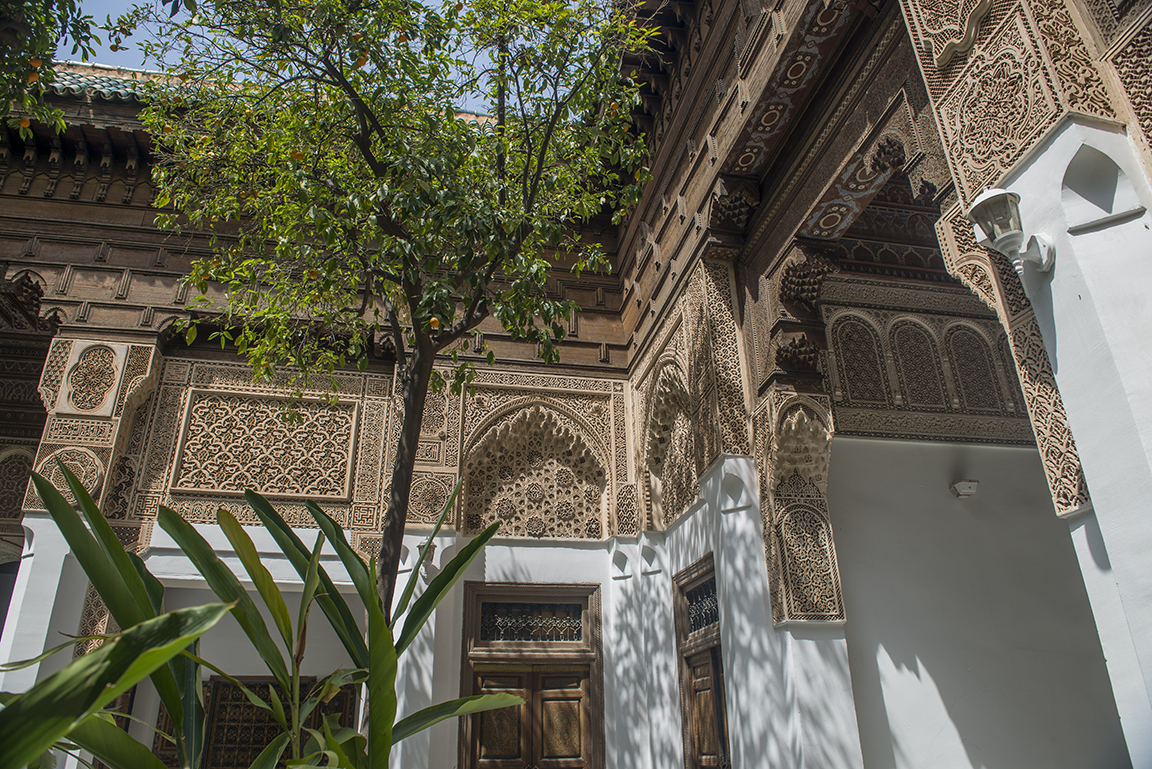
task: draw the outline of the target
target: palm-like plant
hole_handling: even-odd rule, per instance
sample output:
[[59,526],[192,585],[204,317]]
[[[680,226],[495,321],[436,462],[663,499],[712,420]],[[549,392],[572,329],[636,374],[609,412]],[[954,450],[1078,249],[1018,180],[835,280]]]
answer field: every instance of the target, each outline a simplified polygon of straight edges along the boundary
[[[108,642],[21,694],[0,693],[0,769],[14,769],[35,764],[48,749],[80,747],[114,769],[161,769],[164,765],[144,746],[117,727],[104,707],[145,677],[150,677],[174,723],[173,740],[183,769],[196,769],[201,764],[206,720],[200,683],[202,668],[209,668],[241,689],[253,705],[269,713],[283,731],[257,757],[250,769],[273,769],[287,756],[289,766],[325,766],[349,769],[386,769],[392,745],[447,718],[521,704],[521,698],[506,694],[472,696],[434,705],[396,721],[397,701],[395,683],[398,657],[410,646],[435,609],[498,529],[494,523],[461,550],[413,601],[418,571],[414,569],[389,622],[376,588],[376,559],[365,562],[349,545],[341,527],[315,503],[306,503],[320,530],[310,550],[266,499],[250,490],[245,499],[303,580],[304,588],[295,622],[279,589],[246,531],[232,514],[220,509],[216,518],[276,627],[273,635],[249,593],[198,532],[171,509],[160,508],[158,523],[177,543],[222,602],[165,613],[163,587],[134,553],[127,553],[85,489],[71,472],[60,466],[84,519],[46,479],[33,472],[33,485],[122,632],[105,638]],[[198,638],[230,610],[276,682],[265,699],[198,653]],[[302,691],[301,674],[310,609],[318,605],[352,660],[352,668],[340,669]],[[315,708],[348,684],[362,684],[368,713],[363,732],[338,725],[333,717],[320,720],[320,730],[304,727]],[[319,561],[324,542],[330,543],[348,572],[367,617],[367,634],[360,631],[351,608]],[[459,493],[458,483],[417,557],[421,563]],[[74,644],[75,639],[36,658],[7,667],[33,664]]]

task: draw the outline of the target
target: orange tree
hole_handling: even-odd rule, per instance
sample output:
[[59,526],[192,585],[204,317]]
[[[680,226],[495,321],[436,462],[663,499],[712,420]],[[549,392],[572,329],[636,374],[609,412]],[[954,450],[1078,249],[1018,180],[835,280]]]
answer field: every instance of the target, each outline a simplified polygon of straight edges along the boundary
[[[194,264],[190,277],[223,342],[232,342],[262,378],[288,365],[307,380],[353,364],[365,369],[373,340],[385,340],[394,350],[403,417],[384,522],[378,586],[385,607],[391,606],[425,397],[430,387],[467,388],[473,372],[459,353],[471,329],[492,316],[514,337],[537,345],[544,362],[553,362],[574,304],[547,294],[546,278],[559,264],[577,271],[606,267],[603,252],[577,235],[580,222],[609,210],[619,217],[637,202],[647,177],[644,138],[632,127],[630,114],[639,101],[637,84],[620,69],[625,53],[645,52],[650,37],[627,0],[431,0],[207,0],[193,14],[170,18],[161,6],[136,8],[119,22],[120,29],[148,28],[144,51],[165,66],[166,78],[156,80],[143,118],[157,140],[156,180],[161,228],[210,233],[214,256]],[[433,365],[438,361],[452,372],[445,379]],[[482,116],[461,114],[466,105]]]

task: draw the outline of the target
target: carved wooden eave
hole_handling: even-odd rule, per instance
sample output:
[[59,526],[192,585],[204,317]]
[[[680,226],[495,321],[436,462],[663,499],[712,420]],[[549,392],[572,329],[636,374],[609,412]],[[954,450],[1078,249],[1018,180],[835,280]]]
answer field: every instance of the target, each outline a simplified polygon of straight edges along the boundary
[[19,274],[13,279],[0,280],[0,328],[6,336],[13,334],[49,338],[54,335],[62,319],[59,311],[53,310],[41,316],[41,302],[43,295],[43,288],[25,271]]
[[806,8],[800,21],[783,47],[779,62],[756,104],[750,111],[744,127],[722,166],[722,173],[756,177],[763,176],[784,139],[825,75],[838,50],[865,13],[866,6],[874,16],[875,10],[870,3],[835,3],[813,2]]
[[[57,134],[51,127],[34,123],[32,140],[26,142],[6,127],[0,127],[0,189],[12,173],[24,176],[15,193],[22,196],[79,200],[88,183],[94,180],[96,184],[91,200],[98,203],[147,204],[150,200],[134,201],[138,185],[146,178],[151,151],[151,139],[139,124],[106,125],[72,122],[63,133]],[[108,195],[115,182],[122,182],[112,200]]]

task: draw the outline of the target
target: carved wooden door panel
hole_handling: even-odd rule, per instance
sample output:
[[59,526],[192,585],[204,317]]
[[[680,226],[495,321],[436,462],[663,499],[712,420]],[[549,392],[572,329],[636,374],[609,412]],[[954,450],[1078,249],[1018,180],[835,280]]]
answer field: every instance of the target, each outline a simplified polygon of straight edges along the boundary
[[477,769],[522,769],[530,765],[531,757],[529,753],[531,726],[530,691],[532,674],[528,672],[481,673],[477,678],[477,692],[484,694],[504,692],[525,698],[525,705],[484,712],[476,715],[476,725],[473,731],[473,766]]
[[730,765],[727,753],[727,728],[724,702],[722,665],[719,648],[714,647],[693,655],[686,660],[690,675],[690,688],[689,697],[693,755],[688,763],[691,767],[728,769]]
[[589,715],[587,711],[588,675],[586,671],[566,673],[537,673],[534,677],[534,737],[538,737],[538,746],[534,751],[534,765],[540,769],[584,769],[588,764],[588,735],[590,731]]
[[588,708],[589,682],[587,669],[566,669],[555,666],[538,666],[534,669],[500,670],[477,674],[477,693],[507,692],[523,697],[526,703],[519,707],[486,712],[474,715],[472,769],[585,769],[590,765],[591,721]]

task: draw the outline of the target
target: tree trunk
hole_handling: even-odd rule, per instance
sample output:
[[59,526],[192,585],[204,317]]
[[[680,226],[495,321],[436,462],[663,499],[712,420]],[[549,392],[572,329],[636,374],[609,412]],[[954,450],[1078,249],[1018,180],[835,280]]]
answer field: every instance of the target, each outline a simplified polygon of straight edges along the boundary
[[378,561],[378,591],[382,600],[385,618],[391,624],[391,613],[408,509],[409,497],[425,402],[435,356],[414,350],[400,377],[401,392],[404,414],[400,437],[394,461],[389,502],[382,529],[382,541]]

